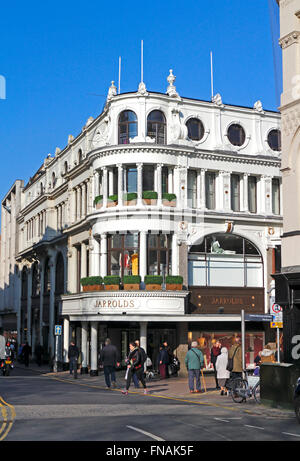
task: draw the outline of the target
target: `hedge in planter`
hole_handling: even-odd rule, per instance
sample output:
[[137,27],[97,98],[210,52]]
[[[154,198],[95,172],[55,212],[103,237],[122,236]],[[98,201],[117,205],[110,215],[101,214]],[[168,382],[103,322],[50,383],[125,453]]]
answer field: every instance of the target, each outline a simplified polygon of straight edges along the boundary
[[123,201],[124,199],[124,205],[126,206],[135,205],[137,202],[137,193],[126,193],[128,194],[124,194]]
[[163,193],[162,200],[163,198],[163,205],[167,206],[171,206],[175,207],[176,205],[176,196],[175,194]]
[[124,276],[122,280],[123,282],[124,290],[129,291],[134,291],[139,290],[140,286],[141,278],[139,275],[126,275],[128,276]]
[[174,276],[168,275],[170,276],[166,276],[166,289],[169,290],[182,290],[183,281],[183,277],[181,276]]
[[105,276],[104,278],[104,282],[105,290],[109,291],[114,290],[119,290],[120,286],[120,277],[118,276]]
[[98,209],[102,207],[103,205],[103,195],[98,195],[100,196],[95,197],[94,202],[94,206]]
[[84,292],[91,291],[102,291],[103,289],[103,281],[102,277],[98,276],[92,276],[88,277],[85,277],[80,280]]
[[162,276],[146,275],[144,280],[146,288],[146,290],[150,291],[157,290],[161,290],[162,286],[163,278]]
[[158,193],[154,191],[145,191],[142,193],[142,197],[144,204],[149,205],[156,205],[158,196]]
[[108,197],[107,207],[113,207],[117,205],[118,203],[118,196],[115,194]]

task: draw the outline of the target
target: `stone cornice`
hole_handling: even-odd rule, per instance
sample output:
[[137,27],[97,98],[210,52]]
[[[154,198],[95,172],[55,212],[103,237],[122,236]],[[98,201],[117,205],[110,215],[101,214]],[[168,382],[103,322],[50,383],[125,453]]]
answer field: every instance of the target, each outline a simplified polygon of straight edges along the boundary
[[154,154],[166,154],[176,156],[188,156],[188,155],[202,159],[213,160],[230,161],[233,163],[240,163],[257,164],[265,166],[279,166],[282,160],[278,157],[269,157],[261,155],[254,156],[244,155],[240,153],[233,153],[230,151],[222,151],[218,149],[214,151],[209,150],[197,149],[186,147],[183,151],[182,147],[178,147],[173,145],[164,145],[166,146],[139,144],[131,144],[124,146],[115,146],[107,147],[107,146],[94,150],[89,153],[89,159],[91,164],[96,159],[106,157],[113,154],[135,153],[137,151],[147,154],[151,153]]
[[279,39],[279,43],[282,49],[284,49],[296,43],[299,43],[300,41],[300,31],[294,31]]
[[151,298],[184,298],[188,296],[189,292],[188,290],[176,291],[169,291],[165,290],[157,291],[148,291],[144,290],[136,291],[129,291],[122,290],[118,291],[110,291],[88,292],[84,292],[72,294],[62,295],[61,298],[63,300],[71,299],[94,298],[126,298],[130,297],[135,298],[144,298],[142,297]]

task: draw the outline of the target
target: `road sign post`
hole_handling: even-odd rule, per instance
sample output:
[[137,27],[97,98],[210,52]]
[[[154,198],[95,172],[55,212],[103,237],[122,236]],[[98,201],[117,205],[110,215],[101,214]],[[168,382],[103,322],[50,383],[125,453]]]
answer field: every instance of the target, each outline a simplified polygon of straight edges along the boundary
[[58,352],[59,336],[61,336],[62,332],[62,326],[60,325],[55,325],[55,358],[53,370],[56,373],[58,370]]

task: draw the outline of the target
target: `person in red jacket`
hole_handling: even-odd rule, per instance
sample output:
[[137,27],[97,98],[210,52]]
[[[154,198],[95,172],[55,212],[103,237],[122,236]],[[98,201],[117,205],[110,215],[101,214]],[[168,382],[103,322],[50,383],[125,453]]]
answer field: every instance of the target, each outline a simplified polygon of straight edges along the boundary
[[220,388],[217,377],[216,364],[217,357],[221,354],[221,343],[218,341],[216,341],[211,349],[211,362],[213,365],[215,379],[216,385],[216,389],[220,389]]

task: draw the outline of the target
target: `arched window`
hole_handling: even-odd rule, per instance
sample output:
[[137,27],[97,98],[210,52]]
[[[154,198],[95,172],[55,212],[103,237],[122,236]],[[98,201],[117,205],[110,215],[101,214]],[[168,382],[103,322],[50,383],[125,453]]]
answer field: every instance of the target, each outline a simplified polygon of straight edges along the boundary
[[56,183],[56,176],[54,172],[52,174],[52,188],[54,188]]
[[166,142],[166,120],[164,115],[162,111],[157,110],[153,110],[148,116],[147,121],[147,136],[154,139],[156,144],[165,144]]
[[64,174],[67,174],[68,170],[68,164],[66,160],[64,163]]
[[189,254],[188,266],[189,268],[189,286],[213,286],[254,287],[263,287],[263,263],[261,255],[258,249],[248,240],[242,237],[228,233],[215,233],[207,236],[198,244],[191,247]]
[[42,195],[44,191],[44,187],[42,181],[40,184],[40,194]]
[[27,298],[27,291],[28,293],[27,286],[27,270],[25,266],[22,271],[21,280],[21,298],[23,299]]
[[39,296],[40,292],[40,280],[38,267],[38,263],[34,263],[32,270],[32,296],[34,297]]
[[245,142],[246,137],[245,132],[242,126],[238,124],[233,124],[229,126],[227,133],[228,138],[231,144],[235,146],[242,146]]
[[82,151],[82,149],[79,149],[78,152],[78,164],[80,164],[83,158]]
[[138,134],[137,123],[137,117],[135,113],[132,111],[128,110],[122,112],[119,117],[119,144],[129,144],[130,140],[130,138],[134,138]]
[[281,134],[280,130],[276,129],[274,129],[269,132],[267,140],[268,142],[269,147],[274,151],[281,151]]
[[191,140],[198,141],[202,139],[204,135],[204,126],[202,122],[198,119],[196,118],[192,118],[187,121],[186,125],[188,129],[188,138]]
[[50,260],[51,259],[47,258],[45,263],[44,270],[44,293],[46,294],[50,292],[51,285],[50,280]]

